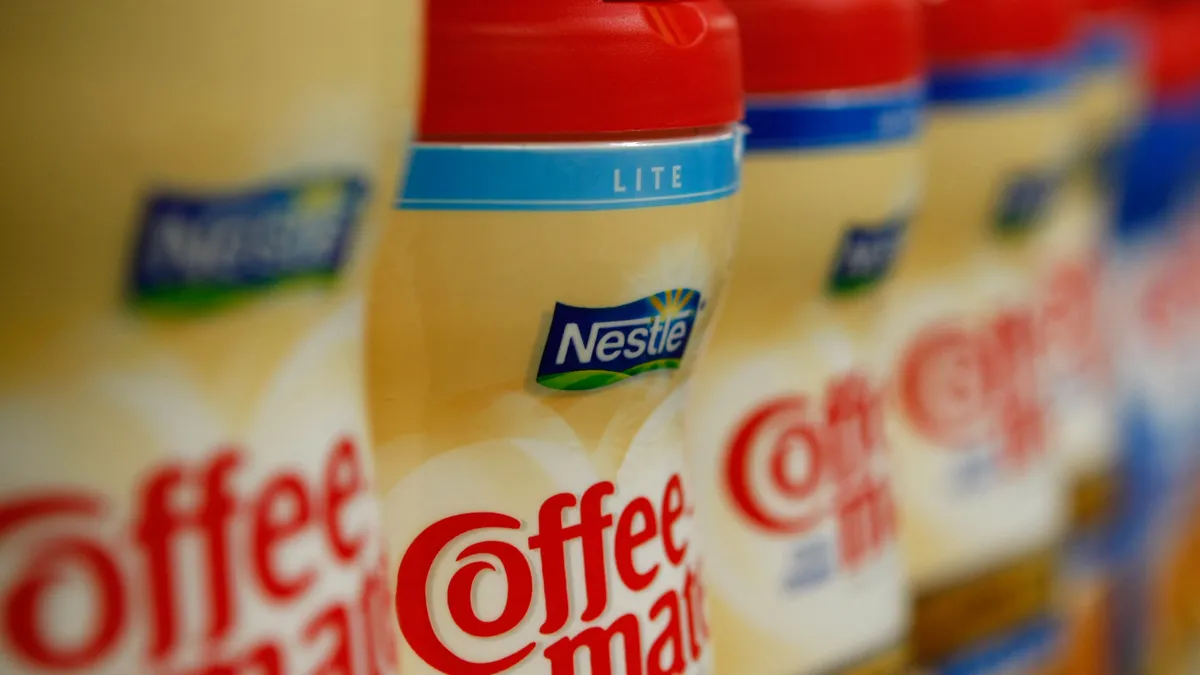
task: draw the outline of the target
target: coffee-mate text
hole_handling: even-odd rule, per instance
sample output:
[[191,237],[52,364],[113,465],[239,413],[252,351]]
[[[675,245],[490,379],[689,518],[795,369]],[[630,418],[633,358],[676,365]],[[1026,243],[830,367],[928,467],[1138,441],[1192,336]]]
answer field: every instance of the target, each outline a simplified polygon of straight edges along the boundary
[[[779,536],[793,537],[810,532],[831,517],[838,526],[838,557],[842,567],[853,570],[890,546],[896,535],[896,510],[888,476],[872,469],[874,457],[885,451],[881,399],[862,374],[852,374],[835,379],[827,388],[824,410],[804,395],[783,396],[763,403],[746,417],[729,443],[726,470],[727,491],[738,512],[760,530]],[[775,501],[785,506],[779,510],[772,506]]]
[[[90,673],[106,668],[130,649],[139,649],[144,671],[174,675],[285,675],[299,672],[298,662],[317,665],[302,672],[380,675],[396,671],[396,646],[387,626],[387,586],[383,560],[372,561],[371,532],[347,524],[346,514],[371,496],[357,441],[346,437],[333,441],[318,477],[282,469],[249,486],[244,479],[253,454],[235,445],[218,448],[197,461],[174,461],[151,468],[135,487],[131,513],[121,519],[104,494],[83,488],[47,489],[7,495],[0,505],[0,546],[17,551],[20,562],[0,575],[0,618],[5,651],[19,663],[49,672]],[[305,612],[298,634],[281,634],[280,628],[247,619],[259,604]],[[328,577],[336,570],[374,569],[361,578],[361,588],[330,598]],[[90,600],[75,607],[67,627],[52,619],[59,590]],[[197,654],[193,646],[202,634],[203,651]]]
[[902,355],[897,380],[900,410],[919,434],[944,449],[963,449],[999,441],[1000,457],[1007,468],[1018,471],[1044,452],[1044,423],[1035,372],[1037,341],[1032,313],[1026,311],[1006,311],[979,327],[947,322],[930,325],[917,333]]
[[1051,271],[1045,286],[1045,295],[1040,306],[1039,327],[1043,334],[1043,350],[1053,361],[1053,366],[1060,376],[1088,376],[1102,379],[1105,375],[1105,356],[1099,328],[1097,297],[1100,272],[1099,259],[1093,258],[1060,261]]
[[[606,510],[605,501],[616,489],[611,481],[596,482],[581,494],[559,493],[545,499],[538,511],[535,531],[519,543],[497,538],[478,540],[485,531],[513,537],[524,528],[519,517],[497,512],[461,513],[440,520],[421,531],[405,552],[398,568],[395,608],[401,631],[416,654],[438,671],[463,675],[494,675],[514,668],[539,653],[552,675],[588,674],[678,675],[700,660],[707,640],[702,591],[696,570],[686,568],[691,512],[679,474],[671,476],[660,495],[634,497],[618,514]],[[472,662],[446,644],[435,621],[434,606],[446,606],[455,629],[479,640],[508,635],[535,615],[543,617],[538,630],[546,642],[532,641],[493,661]],[[629,612],[604,625],[592,625],[578,631],[575,622],[593,622],[601,618],[621,593],[645,593],[660,574],[661,563],[639,567],[635,556],[642,547],[660,547],[667,565],[683,570],[681,587],[668,590],[654,601],[645,617]],[[473,594],[481,574],[501,573],[507,585],[503,607],[496,616],[480,617]],[[431,580],[441,559],[469,535],[477,535],[454,559],[462,565],[452,575],[444,596],[430,592]],[[577,544],[581,556],[584,593],[573,595],[568,561]],[[587,653],[590,668],[578,671],[580,654]]]

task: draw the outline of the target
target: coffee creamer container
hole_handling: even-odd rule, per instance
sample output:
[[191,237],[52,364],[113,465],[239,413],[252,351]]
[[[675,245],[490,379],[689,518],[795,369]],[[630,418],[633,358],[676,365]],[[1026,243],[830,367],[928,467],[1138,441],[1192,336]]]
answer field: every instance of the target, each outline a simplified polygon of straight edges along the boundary
[[0,591],[0,673],[19,674],[257,673],[274,675],[333,672],[367,675],[396,672],[376,503],[371,493],[361,358],[361,287],[366,251],[358,244],[383,211],[400,155],[418,56],[416,3],[405,0],[115,2],[11,0],[0,6],[0,143],[6,156],[0,174]]
[[921,106],[919,8],[914,0],[858,0],[836,3],[809,0],[731,1],[744,40],[748,127],[743,219],[739,229],[728,290],[692,387],[688,418],[690,465],[696,480],[697,512],[706,544],[705,567],[719,675],[797,675],[805,673],[900,673],[905,668],[909,605],[897,535],[891,464],[884,438],[881,383],[873,352],[879,298],[917,202],[922,177],[917,142]]
[[1067,672],[1103,674],[1111,671],[1108,625],[1108,545],[1118,504],[1117,431],[1110,353],[1102,318],[1102,242],[1115,208],[1118,169],[1141,101],[1135,25],[1129,11],[1130,2],[1118,0],[1090,0],[1078,44],[1073,100],[1080,136],[1061,201],[1046,227],[1037,236],[1038,319],[1043,339],[1040,364],[1048,394],[1047,448],[1055,455],[1068,482],[1069,535],[1063,584],[1066,619],[1064,643]]
[[1189,624],[1196,625],[1198,611],[1196,578],[1200,557],[1186,537],[1193,508],[1187,503],[1197,419],[1195,381],[1197,284],[1196,241],[1184,222],[1194,180],[1195,134],[1200,116],[1200,14],[1186,3],[1164,4],[1146,13],[1146,78],[1149,90],[1147,109],[1132,138],[1124,172],[1121,198],[1108,249],[1108,290],[1123,439],[1121,451],[1123,507],[1116,540],[1117,653],[1119,672],[1156,673],[1196,672],[1184,663]]
[[608,2],[601,0],[460,0],[431,3],[426,99],[421,132],[372,287],[368,334],[369,392],[385,527],[393,553],[394,605],[406,673],[698,674],[710,671],[711,655],[700,577],[701,550],[694,523],[697,496],[684,471],[682,391],[726,272],[735,221],[740,158],[741,79],[735,19],[715,0]]
[[1047,223],[1070,157],[1072,121],[1067,89],[1075,15],[1070,0],[947,0],[923,5],[929,60],[926,198],[908,238],[887,305],[890,317],[880,335],[891,365],[887,433],[897,461],[902,536],[916,594],[912,648],[920,665],[936,673],[1040,672],[1055,646],[1057,631],[1053,601],[1057,571],[1057,548],[1064,526],[1064,489],[1045,440],[1044,400],[1038,377],[1033,235]]

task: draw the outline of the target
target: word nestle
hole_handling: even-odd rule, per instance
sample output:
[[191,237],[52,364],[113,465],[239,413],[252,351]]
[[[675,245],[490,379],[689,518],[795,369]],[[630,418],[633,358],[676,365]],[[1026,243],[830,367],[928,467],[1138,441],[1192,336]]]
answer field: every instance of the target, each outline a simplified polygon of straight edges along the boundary
[[[246,486],[252,454],[232,447],[217,449],[193,465],[182,462],[158,466],[134,487],[126,516],[115,518],[126,509],[103,495],[81,490],[47,490],[0,502],[0,542],[18,552],[18,563],[5,571],[0,592],[3,650],[21,667],[58,672],[148,672],[184,675],[274,675],[324,673],[379,675],[396,671],[394,638],[378,627],[386,626],[387,593],[382,560],[370,560],[370,532],[346,530],[345,515],[358,501],[371,498],[354,442],[342,439],[332,446],[316,481],[286,470]],[[295,633],[261,617],[267,611],[286,612]],[[71,597],[70,629],[63,629],[62,594]],[[334,576],[353,580],[331,584]]]
[[751,412],[738,428],[729,443],[726,458],[726,488],[739,513],[759,529],[774,535],[794,537],[810,532],[827,519],[836,520],[841,563],[852,570],[886,548],[896,537],[896,509],[885,467],[874,460],[884,451],[882,399],[862,375],[852,374],[834,380],[828,387],[824,407],[799,394],[772,399]]
[[[401,631],[416,654],[437,671],[459,675],[491,675],[513,669],[539,651],[551,675],[626,673],[630,675],[680,675],[700,659],[708,633],[702,617],[703,597],[696,571],[684,565],[689,545],[683,533],[690,518],[680,476],[671,476],[657,502],[639,495],[618,514],[606,512],[605,499],[616,492],[612,482],[595,483],[580,495],[561,493],[547,498],[538,509],[537,531],[515,543],[480,536],[487,532],[513,537],[523,527],[520,518],[493,512],[465,513],[444,518],[422,531],[410,545],[399,565],[395,608]],[[457,629],[470,641],[507,636],[519,630],[537,610],[542,610],[543,620],[537,631],[549,641],[545,644],[532,635],[530,641],[500,658],[485,662],[468,661],[444,641],[448,629]],[[476,581],[484,572],[502,573],[507,589],[502,608],[483,618],[477,608]],[[433,597],[432,582],[439,557],[461,544],[461,538],[470,541],[454,559],[463,565],[452,574],[444,598]],[[648,592],[661,575],[669,587],[651,602],[644,616],[632,611],[600,624],[610,606],[630,605]],[[573,597],[568,566],[568,549],[572,559],[581,551],[583,597]],[[454,627],[436,624],[435,611],[439,607],[447,608]],[[579,672],[575,664],[585,649],[590,666]],[[541,607],[535,598],[535,589],[541,589]],[[652,641],[644,638],[661,625]],[[613,576],[621,583],[609,591]]]

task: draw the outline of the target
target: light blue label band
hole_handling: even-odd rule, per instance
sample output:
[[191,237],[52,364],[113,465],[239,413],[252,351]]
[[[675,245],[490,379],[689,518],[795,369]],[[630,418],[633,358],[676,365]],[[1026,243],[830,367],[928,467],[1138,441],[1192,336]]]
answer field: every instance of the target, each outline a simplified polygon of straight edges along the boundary
[[411,210],[583,211],[640,208],[698,203],[726,198],[738,191],[742,150],[742,132],[732,131],[722,135],[682,141],[656,141],[652,142],[501,145],[416,144],[413,148],[406,185],[396,207]]
[[1098,23],[1088,27],[1081,42],[1077,59],[1080,66],[1085,72],[1111,69],[1125,66],[1132,62],[1136,53],[1135,37],[1128,28],[1122,25],[1110,23]]
[[1011,102],[1057,96],[1067,93],[1072,77],[1071,59],[1056,58],[1036,61],[995,63],[972,67],[934,69],[929,78],[927,98],[933,105],[974,105]]
[[913,139],[919,132],[923,99],[922,88],[914,86],[872,93],[798,97],[794,98],[752,98],[747,103],[746,123],[749,128],[746,144],[749,152],[798,149],[816,149],[842,145],[898,142]]

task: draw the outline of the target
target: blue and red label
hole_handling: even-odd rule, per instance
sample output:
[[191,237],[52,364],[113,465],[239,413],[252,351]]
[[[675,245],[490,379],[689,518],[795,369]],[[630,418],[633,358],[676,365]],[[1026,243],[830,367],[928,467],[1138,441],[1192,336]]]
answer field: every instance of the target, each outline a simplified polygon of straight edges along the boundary
[[147,200],[134,253],[128,293],[133,305],[166,310],[204,310],[243,296],[299,280],[328,280],[336,277],[346,261],[356,226],[366,205],[367,183],[357,176],[339,176],[228,193],[207,193],[178,190],[157,191]]
[[700,291],[685,289],[667,290],[621,306],[593,308],[558,303],[555,307],[536,377],[542,387],[575,392],[609,386],[651,371],[678,369],[692,337],[697,316],[705,307]]
[[844,295],[869,290],[884,281],[893,268],[904,239],[909,219],[907,214],[878,224],[853,224],[844,233],[841,244],[836,255],[828,289],[836,295]]

